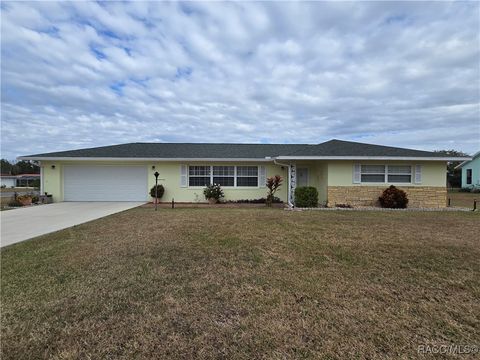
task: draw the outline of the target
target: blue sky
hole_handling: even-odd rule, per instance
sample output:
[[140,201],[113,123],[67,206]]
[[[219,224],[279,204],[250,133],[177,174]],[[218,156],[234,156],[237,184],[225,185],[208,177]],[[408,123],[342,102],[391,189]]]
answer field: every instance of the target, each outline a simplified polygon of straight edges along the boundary
[[324,2],[176,3],[154,2],[1,2],[1,48],[1,141],[2,156],[10,159],[26,154],[138,141],[167,142],[229,142],[318,143],[333,138],[424,149],[454,148],[472,153],[480,149],[480,53],[479,28],[480,6],[478,2]]

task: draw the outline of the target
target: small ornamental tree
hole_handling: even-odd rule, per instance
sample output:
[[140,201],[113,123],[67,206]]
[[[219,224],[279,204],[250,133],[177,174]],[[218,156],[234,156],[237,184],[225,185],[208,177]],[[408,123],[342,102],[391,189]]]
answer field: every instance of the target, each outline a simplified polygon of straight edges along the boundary
[[281,176],[277,175],[267,178],[266,185],[268,189],[268,192],[266,200],[266,205],[271,208],[274,199],[274,195],[276,191],[280,188],[281,185],[283,180]]
[[155,198],[155,188],[157,188],[157,199],[160,199],[164,195],[165,189],[163,185],[159,184],[153,186],[150,191],[150,196],[153,198]]
[[402,190],[397,188],[393,185],[384,190],[382,194],[379,198],[380,205],[384,208],[407,208],[408,200],[406,192]]

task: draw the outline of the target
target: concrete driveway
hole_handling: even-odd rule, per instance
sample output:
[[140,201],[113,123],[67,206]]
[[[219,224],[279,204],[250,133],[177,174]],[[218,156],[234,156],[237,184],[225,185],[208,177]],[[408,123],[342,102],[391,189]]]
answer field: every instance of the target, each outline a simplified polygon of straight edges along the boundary
[[1,224],[1,233],[0,246],[2,247],[42,235],[60,230],[139,206],[144,202],[64,202],[60,203],[34,206],[9,210],[0,212]]

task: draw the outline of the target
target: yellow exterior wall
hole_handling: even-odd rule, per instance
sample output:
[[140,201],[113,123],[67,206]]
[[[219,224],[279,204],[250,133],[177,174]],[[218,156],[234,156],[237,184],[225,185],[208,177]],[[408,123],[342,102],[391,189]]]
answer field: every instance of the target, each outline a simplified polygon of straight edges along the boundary
[[[43,177],[41,180],[43,183],[43,192],[53,195],[53,202],[59,202],[63,201],[63,172],[61,164],[58,162],[42,161],[40,165],[43,169]],[[56,166],[52,169],[52,165]]]
[[[332,161],[328,163],[328,186],[378,186],[382,183],[369,183],[353,184],[353,167],[355,163],[366,164],[372,164],[413,165],[422,165],[422,180],[421,184],[407,184],[410,186],[446,187],[446,162],[428,162],[382,161]],[[396,183],[392,183],[390,184],[397,185]],[[391,185],[388,183],[384,185]]]
[[[257,165],[266,167],[266,176],[281,175],[284,179],[283,185],[276,195],[285,202],[287,201],[287,182],[288,170],[271,162],[188,162],[150,162],[120,161],[116,162],[94,161],[42,161],[43,173],[43,191],[53,195],[54,202],[63,201],[63,165],[117,165],[121,166],[134,165],[145,165],[148,170],[148,190],[154,185],[155,180],[153,175],[156,170],[160,173],[159,182],[165,186],[165,193],[161,201],[171,201],[173,197],[177,202],[204,202],[203,187],[191,187],[181,188],[180,183],[180,164],[191,165]],[[353,184],[353,166],[356,161],[296,161],[297,167],[307,167],[309,171],[309,185],[317,187],[319,194],[319,204],[325,204],[328,200],[328,187],[337,186],[379,186],[379,183],[373,183]],[[395,164],[422,165],[422,184],[408,184],[411,186],[446,187],[446,162],[407,162],[363,161],[362,164]],[[265,197],[267,192],[266,187],[238,187],[234,188],[224,187],[225,200],[256,199]],[[52,170],[52,165],[56,166]]]
[[[286,184],[287,171],[286,167],[282,170],[280,166],[270,163],[265,162],[261,163],[245,162],[240,163],[224,162],[186,162],[182,163],[170,162],[164,162],[160,163],[153,163],[149,164],[149,189],[155,184],[154,171],[159,171],[159,183],[163,184],[165,188],[165,192],[162,201],[171,201],[173,197],[176,202],[205,202],[203,191],[204,187],[180,187],[180,168],[181,164],[190,165],[215,165],[260,166],[266,166],[266,177],[281,175],[284,179],[284,183],[275,195],[284,201],[287,199],[287,182]],[[267,191],[267,187],[223,187],[226,200],[255,199],[266,197]],[[156,169],[151,169],[153,164]]]
[[[54,202],[59,202],[63,201],[63,166],[68,165],[81,165],[85,166],[104,165],[114,166],[143,165],[148,169],[148,190],[155,184],[155,178],[153,174],[157,171],[159,172],[159,184],[163,184],[166,189],[161,201],[171,201],[172,197],[177,202],[206,202],[203,193],[203,187],[190,187],[182,188],[180,185],[180,168],[181,164],[190,165],[209,165],[266,166],[266,176],[281,175],[284,179],[284,183],[275,195],[284,201],[287,201],[287,183],[286,181],[288,170],[272,163],[264,162],[255,163],[253,162],[239,162],[237,163],[227,162],[136,162],[120,161],[116,162],[94,161],[42,161],[41,164],[43,168],[43,191],[53,195]],[[266,197],[267,191],[267,187],[223,187],[225,195],[225,200],[255,199]],[[53,164],[56,169],[51,169]],[[155,169],[151,168],[155,165]]]

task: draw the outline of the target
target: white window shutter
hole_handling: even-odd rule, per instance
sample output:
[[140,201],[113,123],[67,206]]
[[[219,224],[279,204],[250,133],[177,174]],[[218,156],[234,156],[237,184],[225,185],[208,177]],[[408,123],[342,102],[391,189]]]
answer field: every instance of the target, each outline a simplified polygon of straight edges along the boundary
[[180,165],[180,186],[183,187],[187,187],[188,185],[188,180],[187,165],[182,165],[184,164]]
[[359,164],[354,164],[353,169],[353,183],[361,183],[361,165]]
[[422,183],[422,165],[415,165],[415,172],[414,181],[417,185],[418,184]]
[[266,167],[264,166],[260,166],[259,169],[259,186],[262,187],[266,187]]

